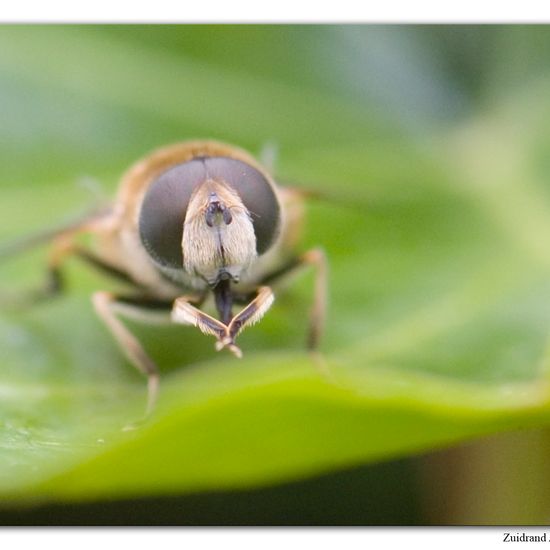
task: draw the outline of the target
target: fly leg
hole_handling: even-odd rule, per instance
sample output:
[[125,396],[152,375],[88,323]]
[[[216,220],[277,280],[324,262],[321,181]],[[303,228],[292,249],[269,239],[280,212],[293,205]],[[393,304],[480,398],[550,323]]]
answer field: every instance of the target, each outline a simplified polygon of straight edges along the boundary
[[15,295],[2,295],[2,305],[6,307],[28,307],[55,297],[63,293],[65,289],[65,283],[63,273],[63,265],[67,258],[74,254],[74,235],[60,235],[55,238],[48,257],[45,280],[36,288],[27,290]]
[[63,266],[65,262],[69,257],[74,255],[77,247],[74,234],[62,235],[56,238],[51,249],[48,258],[45,284],[37,290],[31,293],[30,298],[32,301],[39,302],[55,297],[63,293],[66,288],[65,280],[63,274]]
[[309,327],[307,339],[307,349],[314,351],[318,349],[326,321],[327,300],[328,288],[328,264],[325,253],[322,249],[313,249],[306,252],[300,256],[290,261],[286,266],[264,278],[263,283],[275,283],[307,267],[313,267],[315,270],[315,277],[313,297],[313,303],[310,311],[309,322]]
[[111,265],[100,258],[90,251],[76,243],[73,237],[65,239],[60,238],[55,242],[50,254],[47,269],[47,279],[46,284],[42,290],[35,294],[35,298],[40,299],[49,298],[61,293],[65,290],[65,283],[62,269],[65,262],[70,256],[78,258],[91,267],[104,274],[120,281],[139,288],[140,285],[135,281],[126,273]]
[[238,357],[242,356],[241,350],[233,343],[228,341],[225,345],[220,344],[226,340],[228,333],[228,326],[222,322],[207,314],[191,304],[195,300],[190,296],[181,296],[174,303],[171,316],[173,322],[181,324],[195,326],[205,334],[213,336],[217,339],[216,348],[218,351],[226,346],[232,353]]
[[95,310],[112,334],[125,356],[131,364],[147,377],[148,392],[145,414],[146,419],[153,411],[157,400],[159,385],[159,372],[155,363],[144,350],[141,344],[116,315],[119,315],[145,323],[170,323],[170,302],[162,302],[150,300],[146,298],[126,298],[104,291],[100,291],[93,294],[92,301]]
[[242,357],[242,353],[239,348],[235,345],[235,339],[246,327],[255,324],[263,317],[274,301],[274,296],[272,291],[268,286],[259,287],[256,297],[243,309],[233,317],[226,329],[226,334],[215,344],[218,351],[225,348],[232,350],[235,348],[240,352],[236,356]]
[[62,226],[46,230],[0,247],[0,262],[46,243],[53,243],[48,256],[46,281],[41,287],[20,298],[2,300],[9,305],[30,305],[58,295],[64,291],[65,287],[62,266],[70,256],[78,256],[86,262],[113,276],[124,279],[128,282],[128,276],[104,262],[77,244],[77,239],[80,234],[99,232],[110,225],[113,220],[111,209],[98,212],[93,212]]

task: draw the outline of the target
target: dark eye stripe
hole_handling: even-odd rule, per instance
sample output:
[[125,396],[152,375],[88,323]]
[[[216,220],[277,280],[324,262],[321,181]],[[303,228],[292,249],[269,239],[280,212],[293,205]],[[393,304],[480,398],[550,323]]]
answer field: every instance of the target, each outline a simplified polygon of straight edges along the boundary
[[150,186],[144,198],[140,213],[139,228],[142,243],[151,257],[160,265],[178,269],[182,267],[183,261],[181,245],[185,216],[191,195],[196,187],[208,178],[223,180],[234,188],[251,214],[257,241],[257,250],[260,255],[267,250],[275,239],[279,229],[280,211],[278,202],[271,187],[263,175],[253,167],[241,161],[225,157],[201,157],[175,166],[163,173]]

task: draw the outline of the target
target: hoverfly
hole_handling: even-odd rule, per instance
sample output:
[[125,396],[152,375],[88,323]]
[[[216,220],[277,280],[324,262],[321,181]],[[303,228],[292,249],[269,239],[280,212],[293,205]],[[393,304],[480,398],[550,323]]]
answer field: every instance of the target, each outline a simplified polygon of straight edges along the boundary
[[[122,317],[144,322],[158,322],[159,311],[164,313],[164,321],[197,327],[204,334],[214,337],[216,351],[227,350],[237,357],[243,356],[235,340],[242,331],[260,320],[274,302],[274,295],[270,286],[292,272],[308,265],[316,269],[313,304],[309,325],[308,347],[313,350],[318,346],[325,319],[327,278],[327,262],[322,249],[315,249],[299,254],[296,250],[303,214],[304,193],[296,189],[276,185],[270,174],[250,154],[239,148],[215,141],[189,141],[158,149],[136,163],[123,175],[116,198],[107,208],[60,229],[29,240],[20,250],[43,240],[52,240],[48,261],[48,296],[63,290],[63,266],[68,257],[75,256],[108,275],[129,283],[134,292],[123,294],[97,290],[92,296],[93,308],[112,334],[127,359],[148,378],[147,416],[153,411],[158,393],[159,375],[157,366],[123,322]],[[91,234],[91,245],[86,247],[79,243],[82,234]],[[211,315],[201,309],[213,297]]]

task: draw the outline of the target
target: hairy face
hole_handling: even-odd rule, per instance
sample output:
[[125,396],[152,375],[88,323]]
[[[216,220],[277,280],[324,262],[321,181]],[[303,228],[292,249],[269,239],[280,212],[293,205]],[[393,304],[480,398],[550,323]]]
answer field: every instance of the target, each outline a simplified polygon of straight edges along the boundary
[[256,238],[250,214],[237,193],[222,180],[209,179],[197,187],[190,199],[184,223],[182,245],[184,269],[190,274],[204,279],[212,286],[225,279],[238,281],[243,271],[247,269],[257,256],[256,247]]

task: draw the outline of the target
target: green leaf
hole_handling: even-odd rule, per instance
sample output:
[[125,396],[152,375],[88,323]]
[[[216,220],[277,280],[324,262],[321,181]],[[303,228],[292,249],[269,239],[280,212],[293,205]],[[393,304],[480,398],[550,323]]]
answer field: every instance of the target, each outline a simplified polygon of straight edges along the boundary
[[[2,238],[6,240],[63,220],[93,200],[73,183],[85,177],[99,180],[113,193],[119,173],[150,148],[175,140],[202,136],[228,140],[257,152],[267,140],[279,144],[278,173],[282,180],[317,187],[325,198],[311,201],[302,249],[319,245],[326,249],[331,267],[330,315],[321,358],[313,359],[303,349],[313,279],[306,273],[281,293],[263,322],[242,335],[243,360],[214,352],[212,340],[189,328],[130,326],[162,368],[160,404],[153,418],[134,432],[122,428],[140,417],[145,403],[145,381],[126,363],[108,333],[91,311],[90,293],[114,285],[73,261],[68,265],[69,296],[32,308],[0,312],[0,494],[5,502],[108,499],[260,485],[308,476],[338,468],[413,454],[496,432],[550,423],[548,340],[550,324],[550,207],[548,149],[549,83],[542,81],[528,92],[513,91],[488,113],[426,134],[402,130],[390,110],[315,75],[295,76],[300,54],[328,68],[324,54],[336,36],[320,28],[309,31],[256,27],[231,47],[244,55],[243,63],[221,63],[223,46],[239,28],[201,27],[179,42],[187,27],[140,35],[143,29],[55,27],[2,27],[0,35],[0,94],[7,121],[0,134]],[[40,250],[1,265],[1,294],[20,292],[40,282],[46,250]],[[298,56],[288,68],[258,69],[263,54],[274,60],[272,41],[290,36]],[[311,35],[322,47],[306,50]],[[411,87],[421,80],[410,74]]]

